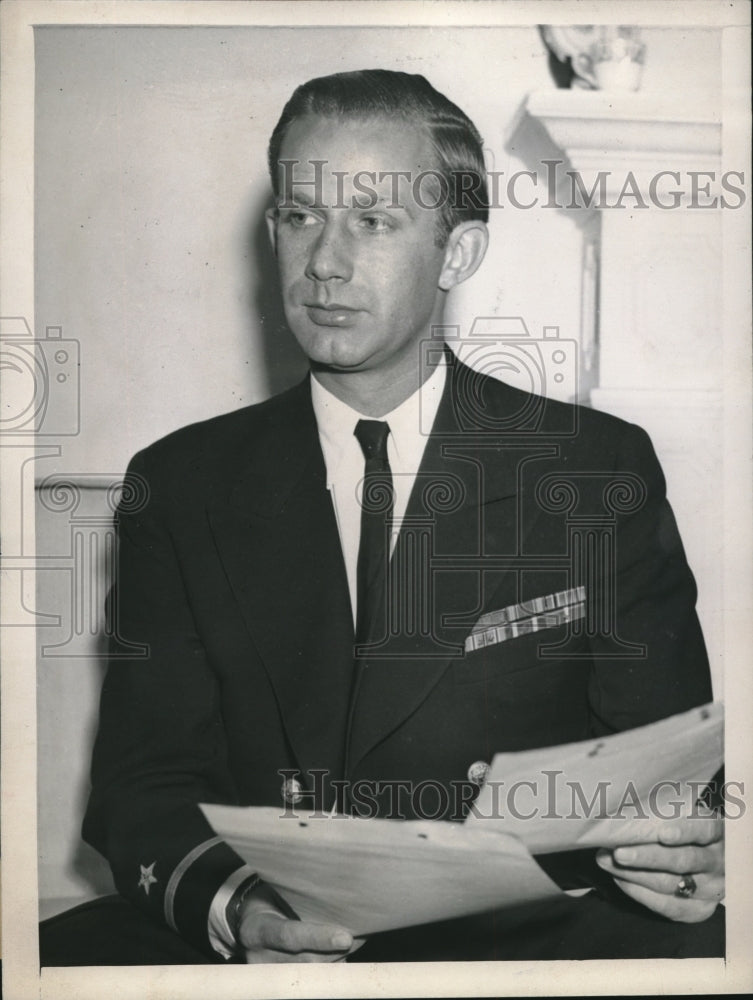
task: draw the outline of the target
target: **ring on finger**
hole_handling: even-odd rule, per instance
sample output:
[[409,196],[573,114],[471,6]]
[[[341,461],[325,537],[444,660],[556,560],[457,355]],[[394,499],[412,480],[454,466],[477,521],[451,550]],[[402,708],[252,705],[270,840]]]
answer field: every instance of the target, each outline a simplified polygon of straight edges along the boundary
[[692,874],[684,874],[679,880],[675,889],[675,896],[682,898],[690,898],[697,892],[697,884],[695,879]]

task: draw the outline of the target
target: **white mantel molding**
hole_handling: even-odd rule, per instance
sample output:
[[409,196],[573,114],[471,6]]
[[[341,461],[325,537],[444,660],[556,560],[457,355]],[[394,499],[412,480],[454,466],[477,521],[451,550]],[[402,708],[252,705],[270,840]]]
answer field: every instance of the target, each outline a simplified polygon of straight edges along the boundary
[[[561,159],[563,163],[560,179],[565,170],[577,171],[589,191],[601,172],[605,174],[605,190],[611,199],[620,195],[628,174],[632,174],[639,190],[645,197],[652,179],[662,171],[680,172],[685,201],[691,193],[688,172],[712,173],[710,196],[703,191],[709,180],[702,177],[697,182],[701,202],[718,193],[722,130],[720,116],[711,102],[701,94],[682,95],[682,100],[661,94],[552,89],[536,91],[529,95],[511,124],[507,137],[507,148],[518,153],[524,160],[540,169],[547,159]],[[670,191],[672,180],[666,179],[662,190]]]
[[[506,149],[537,174],[539,203],[564,210],[584,234],[581,352],[596,344],[591,405],[643,426],[653,439],[699,589],[699,611],[711,653],[715,693],[721,692],[724,611],[721,539],[732,537],[718,518],[719,487],[723,474],[724,440],[722,430],[727,400],[723,375],[722,242],[722,131],[719,111],[699,94],[684,92],[679,99],[661,94],[552,89],[530,93],[508,130]],[[589,254],[597,262],[595,277],[586,270]],[[727,204],[735,208],[739,199],[730,192]]]

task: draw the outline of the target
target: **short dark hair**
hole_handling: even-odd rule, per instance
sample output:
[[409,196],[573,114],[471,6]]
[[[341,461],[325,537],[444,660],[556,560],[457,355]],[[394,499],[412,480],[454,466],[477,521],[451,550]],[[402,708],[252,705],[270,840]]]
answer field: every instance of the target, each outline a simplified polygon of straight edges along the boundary
[[299,86],[286,104],[270,139],[268,150],[268,164],[274,192],[278,195],[278,164],[281,146],[290,125],[294,120],[310,115],[334,118],[366,120],[381,116],[413,123],[425,129],[437,155],[437,172],[444,181],[446,197],[441,198],[438,242],[443,246],[453,228],[463,221],[473,220],[488,221],[488,191],[481,136],[470,118],[457,106],[434,88],[423,76],[380,69],[369,69],[335,74],[313,79]]

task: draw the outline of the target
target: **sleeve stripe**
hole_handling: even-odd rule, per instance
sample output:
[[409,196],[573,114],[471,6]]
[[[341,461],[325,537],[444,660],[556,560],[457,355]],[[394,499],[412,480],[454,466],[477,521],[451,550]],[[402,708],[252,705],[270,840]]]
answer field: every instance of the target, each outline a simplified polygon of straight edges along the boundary
[[164,902],[164,915],[167,923],[174,931],[179,932],[174,917],[174,902],[176,893],[181,880],[192,864],[205,853],[222,842],[222,837],[216,836],[201,843],[192,849],[180,862],[173,871],[165,891]]

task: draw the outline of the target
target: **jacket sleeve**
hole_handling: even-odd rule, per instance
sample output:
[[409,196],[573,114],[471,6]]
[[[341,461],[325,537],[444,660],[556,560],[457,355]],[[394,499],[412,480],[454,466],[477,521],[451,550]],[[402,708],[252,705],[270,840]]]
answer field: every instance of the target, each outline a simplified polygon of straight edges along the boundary
[[164,516],[156,478],[151,475],[146,453],[139,453],[130,464],[117,516],[119,544],[116,581],[108,599],[109,663],[101,695],[99,728],[93,752],[90,798],[83,825],[83,837],[108,859],[118,891],[157,920],[166,923],[201,950],[213,955],[207,931],[208,910],[217,888],[244,862],[214,834],[198,808],[198,802],[235,802],[236,796],[227,767],[225,737],[219,707],[218,682],[208,662],[194,624]]
[[[625,423],[615,470],[609,477],[593,476],[598,492],[590,498],[591,511],[606,513],[602,526],[592,535],[583,578],[589,598],[591,668],[589,684],[590,726],[596,736],[638,727],[708,702],[712,697],[709,667],[704,640],[695,609],[696,587],[666,494],[664,476],[648,435],[639,427]],[[537,861],[563,889],[599,885],[611,892],[612,878],[595,864],[595,850],[585,849],[537,856]],[[596,537],[610,540],[600,548]]]
[[590,638],[592,665],[589,687],[589,703],[595,736],[644,725],[710,701],[712,696],[708,658],[695,607],[697,588],[686,558],[672,510],[666,498],[665,480],[648,435],[637,426],[625,424],[612,483],[599,499],[614,527],[611,538],[588,564],[586,586],[598,601],[587,609],[592,623],[597,623]]

